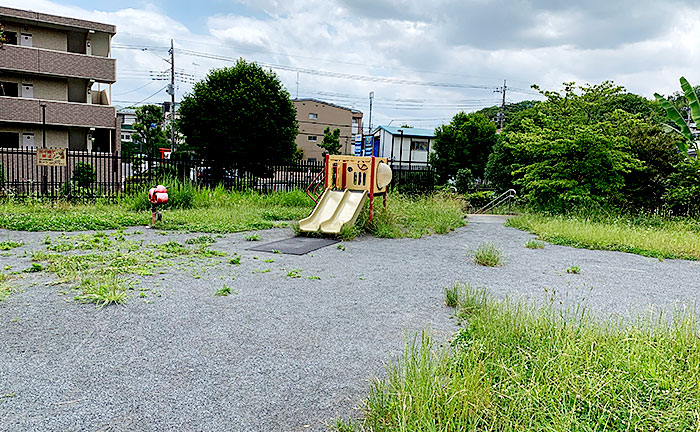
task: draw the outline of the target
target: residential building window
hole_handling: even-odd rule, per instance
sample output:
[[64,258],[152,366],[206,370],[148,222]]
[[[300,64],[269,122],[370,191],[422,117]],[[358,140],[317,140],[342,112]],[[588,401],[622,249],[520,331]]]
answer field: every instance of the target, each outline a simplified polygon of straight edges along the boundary
[[4,34],[5,44],[10,45],[16,45],[18,44],[17,33],[15,32],[5,31]]
[[424,140],[412,140],[411,143],[411,150],[414,151],[428,151],[428,141]]
[[8,82],[4,82],[0,81],[0,96],[15,97],[19,97],[19,87],[17,83]]
[[308,137],[307,135],[307,140],[310,141],[316,142],[317,140],[317,136],[313,136],[309,135]]
[[19,148],[19,134],[15,132],[0,132],[0,148]]
[[309,119],[318,119],[318,113],[309,113]]
[[316,163],[317,161],[317,159],[315,158],[308,158],[307,161],[309,163]]

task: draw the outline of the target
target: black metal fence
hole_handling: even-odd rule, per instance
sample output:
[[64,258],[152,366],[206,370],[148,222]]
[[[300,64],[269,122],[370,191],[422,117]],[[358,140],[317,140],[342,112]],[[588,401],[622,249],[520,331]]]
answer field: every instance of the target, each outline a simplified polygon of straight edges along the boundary
[[[299,162],[287,165],[266,165],[239,167],[233,166],[222,166],[215,161],[193,159],[179,160],[68,150],[66,154],[66,165],[54,167],[37,166],[36,150],[29,148],[0,148],[0,196],[31,197],[41,197],[53,199],[78,199],[115,198],[127,194],[141,193],[158,183],[171,182],[177,184],[189,182],[202,187],[215,187],[219,185],[234,190],[256,190],[262,192],[304,190],[318,173],[323,170],[323,162]],[[405,193],[426,193],[434,190],[434,172],[428,164],[413,163],[411,166],[392,164],[393,178],[390,189]]]

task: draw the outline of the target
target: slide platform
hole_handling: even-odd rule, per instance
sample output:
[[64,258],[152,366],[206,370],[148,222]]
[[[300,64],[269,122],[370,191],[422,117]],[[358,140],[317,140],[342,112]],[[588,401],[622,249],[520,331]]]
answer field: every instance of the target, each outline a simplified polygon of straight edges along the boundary
[[343,227],[354,223],[362,209],[364,203],[367,198],[367,191],[353,191],[349,190],[339,191],[334,191],[330,189],[326,189],[310,216],[299,221],[299,227],[300,231],[309,232],[315,232],[319,231],[330,234],[339,234]]

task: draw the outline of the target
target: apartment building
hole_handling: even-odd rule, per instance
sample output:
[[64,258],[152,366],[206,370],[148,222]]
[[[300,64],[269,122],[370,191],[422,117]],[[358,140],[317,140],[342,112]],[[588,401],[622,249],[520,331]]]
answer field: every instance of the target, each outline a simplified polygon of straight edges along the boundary
[[121,150],[119,126],[114,107],[110,106],[112,84],[116,81],[116,61],[111,57],[111,40],[116,32],[116,26],[88,21],[4,7],[0,7],[0,23],[2,27],[2,42],[0,48],[0,147],[43,147],[44,130],[46,147],[99,152],[113,152]]
[[322,142],[325,128],[329,126],[331,130],[338,128],[340,132],[341,153],[346,154],[354,154],[354,136],[362,133],[362,112],[357,110],[310,98],[308,99],[297,99],[293,100],[297,113],[297,119],[299,126],[299,132],[296,140],[297,148],[302,150],[304,160],[311,161],[321,161],[323,149],[317,146]]

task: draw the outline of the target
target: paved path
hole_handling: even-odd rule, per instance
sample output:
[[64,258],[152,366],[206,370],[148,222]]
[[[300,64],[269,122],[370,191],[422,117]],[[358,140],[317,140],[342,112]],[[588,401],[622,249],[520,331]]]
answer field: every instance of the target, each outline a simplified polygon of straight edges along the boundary
[[[417,332],[429,325],[443,339],[456,328],[449,309],[443,306],[442,286],[459,280],[488,288],[499,296],[509,295],[545,302],[551,297],[565,305],[584,304],[597,314],[635,314],[650,307],[673,308],[694,303],[698,298],[700,262],[650,259],[625,253],[583,250],[550,245],[539,251],[522,246],[533,235],[503,226],[503,219],[475,215],[468,226],[444,236],[394,240],[365,238],[345,243],[346,251],[333,246],[300,257],[247,251],[243,233],[218,238],[212,249],[243,255],[240,267],[224,263],[202,269],[197,262],[140,280],[157,288],[163,295],[147,303],[134,295],[125,306],[97,310],[57,294],[66,288],[52,283],[56,278],[44,272],[28,275],[22,282],[25,288],[0,305],[0,430],[43,431],[293,431],[324,430],[327,423],[338,417],[357,416],[359,403],[367,393],[371,377],[382,374],[384,362],[401,352],[405,332]],[[1,263],[19,269],[30,266],[25,252],[42,249],[46,233],[0,232],[0,239],[23,239],[28,245],[0,256]],[[505,252],[505,265],[497,268],[479,267],[470,261],[470,253],[484,241],[494,242]],[[134,236],[151,242],[182,241],[196,234],[161,235],[148,231]],[[287,229],[260,232],[261,241],[273,241],[292,235]],[[236,292],[229,297],[216,297],[212,294],[226,282]],[[580,266],[579,275],[566,274],[567,266]],[[301,279],[286,276],[291,269],[301,269]]]

